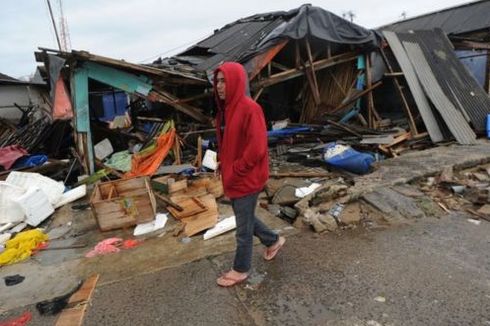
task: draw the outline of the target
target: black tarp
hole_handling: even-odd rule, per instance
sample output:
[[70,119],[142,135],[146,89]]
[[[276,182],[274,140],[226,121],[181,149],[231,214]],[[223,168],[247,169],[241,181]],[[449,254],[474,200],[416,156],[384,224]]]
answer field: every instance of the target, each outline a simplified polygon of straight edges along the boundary
[[[279,39],[288,38],[297,40],[310,36],[328,42],[340,44],[349,44],[373,47],[377,46],[379,38],[376,32],[362,27],[346,20],[332,13],[321,8],[308,5],[303,5],[300,7],[280,15],[285,17],[293,17],[281,24],[266,37],[257,48],[258,52],[262,48],[267,46],[270,42]],[[281,14],[275,13],[276,16]]]

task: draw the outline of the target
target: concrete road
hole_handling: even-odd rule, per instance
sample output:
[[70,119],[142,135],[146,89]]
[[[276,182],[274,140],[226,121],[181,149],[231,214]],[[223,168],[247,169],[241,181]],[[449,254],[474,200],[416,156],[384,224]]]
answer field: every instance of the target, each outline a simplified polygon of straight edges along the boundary
[[[228,254],[212,257],[178,267],[147,274],[136,275],[130,279],[98,286],[87,312],[84,325],[370,325],[490,325],[490,223],[483,221],[478,226],[468,222],[467,217],[455,214],[439,220],[431,219],[419,220],[412,224],[373,230],[361,228],[336,234],[318,235],[306,231],[288,238],[285,248],[274,262],[263,262],[259,254],[261,248],[257,245],[252,276],[248,282],[233,289],[221,289],[214,284],[217,275],[229,267],[233,255]],[[33,307],[28,307],[34,314],[33,325],[51,325],[55,319],[39,316]],[[8,312],[9,316],[22,313],[21,309]]]
[[478,325],[490,325],[490,223],[482,221],[478,226],[470,223],[462,215],[455,215],[441,220],[429,219],[410,225],[399,226],[377,231],[357,230],[344,233],[340,236],[305,233],[289,238],[286,246],[276,261],[268,263],[262,261],[256,249],[254,274],[248,283],[233,289],[222,289],[215,286],[215,277],[230,265],[232,255],[223,255],[152,274],[98,288],[87,315],[85,325],[379,325]]

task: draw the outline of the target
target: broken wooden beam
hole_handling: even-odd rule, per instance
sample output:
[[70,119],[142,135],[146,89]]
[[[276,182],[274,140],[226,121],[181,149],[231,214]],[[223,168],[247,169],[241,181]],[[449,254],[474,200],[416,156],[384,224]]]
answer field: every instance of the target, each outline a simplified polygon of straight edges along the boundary
[[335,122],[336,121],[328,120],[327,119],[327,123],[328,123],[341,129],[342,129],[355,136],[361,138],[363,137],[362,134],[359,133],[353,130],[344,124]]
[[155,193],[155,197],[159,199],[168,205],[172,207],[178,211],[181,212],[185,209],[183,207],[173,202],[173,201],[166,197],[158,193]]
[[150,92],[149,96],[150,100],[155,100],[164,103],[189,116],[203,123],[210,123],[211,118],[203,114],[201,110],[195,107],[185,103],[179,103],[179,99],[173,95],[160,89],[161,90],[155,90],[155,89]]
[[[306,68],[307,70],[311,64],[307,63],[303,67],[291,69],[283,72],[272,75],[271,77],[257,82],[254,85],[255,88],[268,87],[276,84],[282,82],[305,75]],[[313,70],[318,71],[339,64],[351,61],[356,60],[358,55],[354,52],[350,52],[335,56],[325,59],[319,60],[313,63]]]
[[347,108],[347,107],[358,99],[367,94],[373,91],[373,90],[383,84],[381,83],[383,82],[379,81],[371,87],[364,90],[363,91],[356,94],[345,101],[335,108],[335,109],[331,111],[334,112]]

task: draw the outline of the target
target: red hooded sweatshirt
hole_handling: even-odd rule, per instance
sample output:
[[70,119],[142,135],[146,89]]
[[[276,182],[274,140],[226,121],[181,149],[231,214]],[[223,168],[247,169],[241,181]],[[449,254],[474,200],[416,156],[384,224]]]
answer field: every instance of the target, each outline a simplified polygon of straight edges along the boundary
[[[247,79],[246,71],[240,63],[226,62],[215,71],[214,84],[215,94],[218,104],[218,112],[216,118],[216,124],[218,143],[218,150],[224,190],[225,195],[231,199],[243,197],[263,190],[269,176],[269,170],[267,136],[267,132],[264,115],[261,107],[245,94]],[[216,77],[219,70],[223,73],[225,81],[225,101],[220,100],[216,91]],[[224,132],[220,129],[224,118]]]

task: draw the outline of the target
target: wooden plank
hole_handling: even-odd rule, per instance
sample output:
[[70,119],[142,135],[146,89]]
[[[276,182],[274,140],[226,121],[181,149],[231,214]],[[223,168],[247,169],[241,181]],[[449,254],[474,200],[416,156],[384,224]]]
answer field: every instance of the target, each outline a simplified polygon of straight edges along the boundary
[[131,94],[138,94],[144,96],[148,95],[152,88],[151,79],[144,77],[135,75],[130,73],[92,62],[88,62],[83,65],[88,69],[88,77],[90,78],[119,89]]
[[360,138],[364,137],[359,133],[353,130],[347,126],[343,124],[339,123],[336,122],[331,120],[327,120],[327,123],[331,124],[352,134]]
[[81,288],[70,297],[68,301],[68,304],[76,304],[80,303],[84,301],[89,301],[92,295],[97,283],[99,278],[99,274],[95,274],[90,277],[82,284]]
[[330,112],[335,112],[344,109],[361,97],[371,92],[376,88],[383,84],[380,80],[370,88],[368,88],[358,93],[346,100]]
[[[411,62],[407,55],[403,46],[395,33],[385,31],[383,33],[389,44],[402,70],[418,109],[430,136],[432,142],[436,143],[444,140],[444,137],[427,99]],[[382,53],[390,71],[393,70],[386,57],[383,52]],[[403,95],[398,83],[397,90],[402,97]]]
[[155,193],[156,198],[160,199],[162,201],[166,204],[170,206],[180,212],[184,211],[184,208],[181,206],[175,203],[169,198],[167,198],[167,197],[157,193]]
[[58,318],[55,325],[58,326],[81,326],[83,323],[83,321],[88,304],[92,296],[98,280],[99,276],[98,274],[93,276],[86,280],[80,289],[71,296],[68,302],[68,308],[63,309]]
[[167,104],[171,106],[177,110],[193,118],[198,121],[205,123],[208,123],[213,119],[203,114],[201,110],[188,104],[184,103],[179,103],[179,99],[173,95],[161,89],[154,89],[150,94],[149,98],[152,100],[161,102]]
[[175,201],[177,205],[183,208],[182,212],[171,206],[167,208],[172,215],[177,219],[181,219],[195,215],[204,212],[207,208],[204,203],[199,200],[198,198],[194,197],[185,198]]
[[82,304],[82,305],[75,307],[71,308],[67,308],[62,311],[55,325],[58,326],[82,326],[85,313],[87,309],[87,304]]
[[310,44],[308,38],[305,38],[305,42],[307,53],[308,61],[309,65],[306,71],[307,75],[307,76],[315,103],[318,107],[321,101],[318,83],[314,66],[313,58],[312,56]]
[[[271,77],[257,82],[252,85],[256,88],[266,87],[295,78],[299,77],[304,75],[305,69],[309,68],[309,64],[305,64],[305,66],[301,68],[290,69],[290,70],[272,75]],[[357,54],[353,52],[349,52],[329,58],[316,61],[313,65],[314,70],[317,71],[339,64],[356,60],[357,58]]]
[[390,144],[384,145],[380,145],[379,148],[380,148],[384,151],[387,151],[389,147],[391,147],[404,141],[410,139],[412,135],[411,132],[406,132],[406,133],[399,136],[394,139]]
[[215,197],[210,194],[198,198],[204,204],[207,209],[203,212],[187,218],[181,219],[184,224],[184,233],[189,237],[212,227],[217,223],[218,217],[218,208]]

